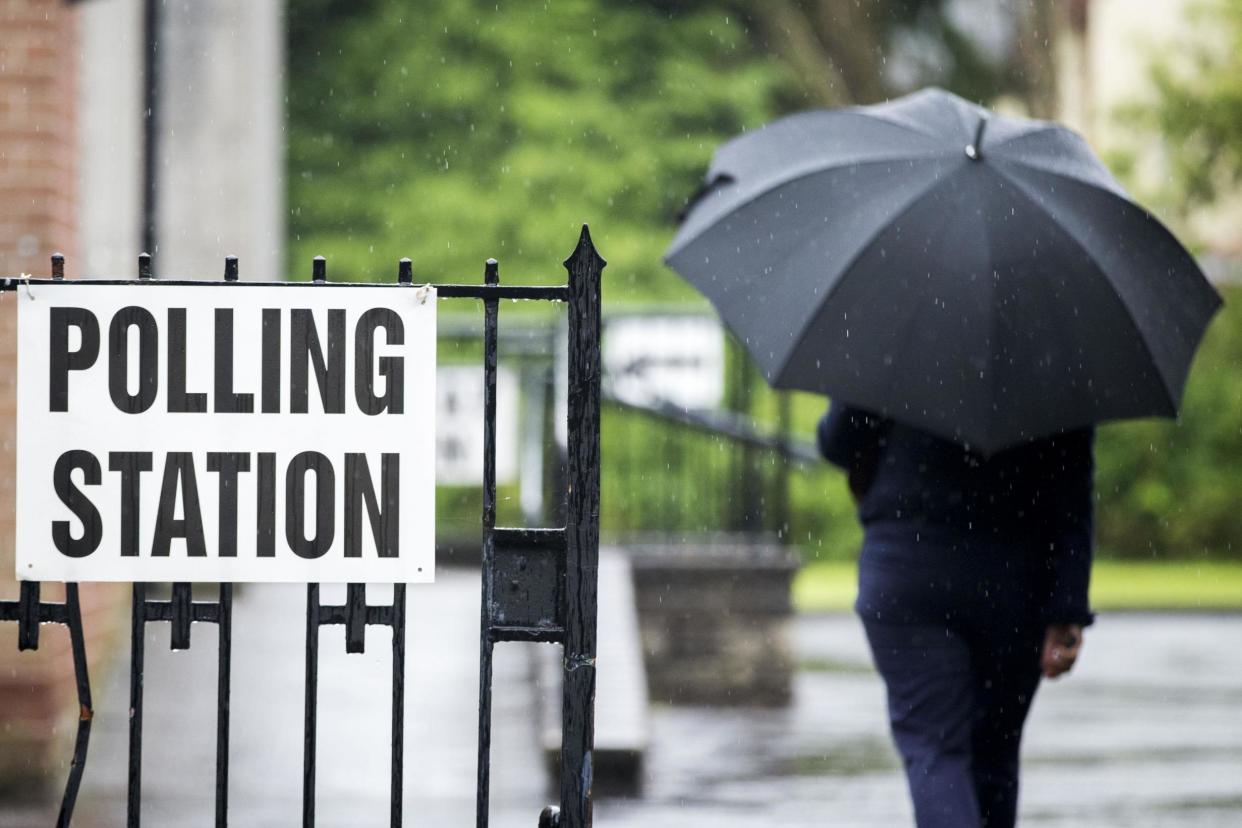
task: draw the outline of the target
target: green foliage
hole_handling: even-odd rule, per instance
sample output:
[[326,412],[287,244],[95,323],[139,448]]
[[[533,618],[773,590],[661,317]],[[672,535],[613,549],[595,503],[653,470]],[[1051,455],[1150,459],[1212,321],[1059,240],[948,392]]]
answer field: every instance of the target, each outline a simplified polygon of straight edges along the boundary
[[411,4],[402,0],[371,0],[359,11],[351,0],[291,0],[289,18],[324,15],[332,26],[304,25],[291,32],[289,81],[291,253],[297,263],[322,252],[339,278],[390,279],[400,255],[413,258],[416,278],[443,281],[477,280],[482,259],[497,256],[505,281],[559,281],[564,275],[558,263],[573,247],[580,223],[590,222],[610,263],[606,273],[608,301],[694,299],[689,289],[662,266],[661,257],[686,196],[695,190],[715,146],[726,137],[772,118],[774,91],[784,80],[780,67],[753,54],[737,21],[708,9],[670,16],[646,7],[578,0],[544,3],[451,2]]
[[1151,74],[1156,93],[1155,104],[1128,108],[1124,116],[1141,124],[1156,128],[1166,139],[1174,200],[1184,209],[1209,203],[1242,184],[1242,0],[1211,0],[1194,6],[1194,35],[1156,58]]
[[[1242,512],[1238,505],[1242,479],[1242,359],[1242,289],[1224,289],[1225,306],[1208,331],[1185,391],[1181,416],[1177,422],[1147,421],[1109,426],[1100,432],[1097,454],[1098,538],[1104,551],[1124,557],[1190,558],[1215,557],[1242,558]],[[1141,132],[1160,134],[1169,171],[1164,191],[1153,195],[1172,219],[1184,218],[1194,209],[1236,191],[1242,180],[1242,0],[1209,0],[1193,6],[1193,36],[1155,56],[1151,76],[1156,94],[1153,103],[1126,107],[1119,116]],[[1140,172],[1125,154],[1109,159],[1120,178],[1133,180]]]
[[[557,282],[580,223],[589,221],[609,265],[605,273],[606,304],[700,301],[660,262],[677,214],[721,140],[807,102],[806,81],[753,21],[778,6],[714,0],[558,0],[546,3],[416,2],[405,0],[290,0],[288,68],[290,255],[302,267],[313,254],[327,255],[332,279],[391,280],[398,257],[411,256],[417,280],[478,281],[484,257],[499,257],[505,282]],[[1242,317],[1237,294],[1210,330],[1191,378],[1179,423],[1145,422],[1105,427],[1098,448],[1099,541],[1106,553],[1130,556],[1242,556],[1241,510],[1242,473]],[[1217,0],[1216,46],[1192,49],[1194,72],[1165,67],[1156,74],[1162,102],[1149,118],[1165,132],[1186,200],[1208,197],[1242,171],[1242,0]],[[609,411],[605,416],[604,492],[604,529],[616,532],[639,528],[669,509],[668,491],[690,504],[679,528],[691,533],[722,525],[725,515],[694,512],[730,485],[735,462],[719,444],[698,439],[670,449],[657,429]],[[791,538],[815,557],[841,558],[858,548],[853,506],[840,475],[821,466],[791,475]],[[1004,79],[978,70],[983,59],[939,16],[940,0],[892,0],[899,12],[880,19],[939,38],[953,58],[937,80],[973,98],[1004,92]],[[453,535],[477,532],[477,490],[441,490],[440,521]],[[821,398],[798,395],[793,406],[794,432],[809,436],[825,404]],[[774,395],[760,385],[749,407],[764,423],[776,422]],[[504,492],[499,505],[506,520],[517,519],[514,492]],[[635,445],[625,466],[615,451]],[[842,27],[828,25],[823,48]],[[844,52],[828,55],[845,70]],[[866,60],[853,74],[867,78]]]
[[1150,420],[1106,426],[1100,430],[1097,445],[1098,540],[1102,549],[1121,557],[1219,557],[1242,558],[1242,511],[1239,501],[1242,485],[1242,381],[1242,288],[1224,290],[1225,305],[1207,332],[1185,391],[1181,415],[1176,422]]

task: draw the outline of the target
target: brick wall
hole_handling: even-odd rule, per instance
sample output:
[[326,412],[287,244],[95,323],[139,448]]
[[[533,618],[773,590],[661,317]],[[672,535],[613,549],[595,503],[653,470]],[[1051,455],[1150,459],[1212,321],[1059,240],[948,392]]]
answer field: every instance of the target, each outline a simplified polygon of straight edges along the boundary
[[72,258],[75,222],[74,196],[76,136],[74,127],[76,32],[73,8],[62,0],[0,0],[0,271],[45,274],[49,256],[56,248]]
[[[63,0],[0,0],[0,275],[48,275],[50,254],[59,250],[69,256],[68,269],[72,274],[75,237],[75,61],[77,42],[74,9]],[[0,574],[0,582],[12,582],[15,367],[15,304],[11,295],[0,300]],[[11,584],[3,585],[0,593],[11,594]]]
[[[75,240],[75,68],[77,48],[75,12],[64,0],[0,0],[0,275],[48,275],[50,254],[58,250],[73,258]],[[71,660],[64,628],[48,628],[38,653],[17,653],[15,624],[0,625],[0,713],[0,788],[21,787],[30,793],[30,783],[64,752],[53,737],[66,706],[65,679]],[[0,598],[14,597],[14,445],[16,320],[14,296],[0,293]],[[56,600],[64,591],[49,587],[45,600]]]

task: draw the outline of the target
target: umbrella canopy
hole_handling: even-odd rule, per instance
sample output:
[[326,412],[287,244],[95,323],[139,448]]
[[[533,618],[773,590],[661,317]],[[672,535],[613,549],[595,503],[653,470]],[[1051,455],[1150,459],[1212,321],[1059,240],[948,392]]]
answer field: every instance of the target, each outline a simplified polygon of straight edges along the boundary
[[1194,351],[1221,301],[1188,252],[1152,215],[1131,200],[1079,136],[1053,123],[998,116],[942,90],[929,89],[880,105],[801,113],[735,138],[718,149],[706,179],[666,255],[667,262],[708,297],[775,387],[824,393],[988,453],[1068,428],[1121,418],[1175,415]]

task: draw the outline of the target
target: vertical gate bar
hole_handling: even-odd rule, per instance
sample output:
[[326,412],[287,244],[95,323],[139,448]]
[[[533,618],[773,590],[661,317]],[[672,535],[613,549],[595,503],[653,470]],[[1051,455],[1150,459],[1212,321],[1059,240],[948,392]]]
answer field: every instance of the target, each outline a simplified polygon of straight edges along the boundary
[[[391,741],[390,828],[400,828],[403,817],[404,705],[406,584],[398,583],[393,586],[393,601],[390,621],[392,625],[392,668]],[[398,284],[412,284],[412,261],[408,258],[401,258],[398,263]]]
[[[742,445],[739,441],[732,441],[730,455],[729,493],[725,502],[727,521],[721,525],[731,532],[742,532],[746,530],[745,514],[748,507],[744,498],[746,496],[744,484],[745,468],[745,458]],[[729,374],[728,403],[732,411],[739,415],[747,413],[744,409],[743,394],[744,379],[746,367],[741,345],[732,335],[727,340],[729,353],[732,358]]]
[[359,583],[348,583],[347,590],[345,621],[346,652],[360,654],[365,652],[366,618],[367,613],[365,584]]
[[778,537],[781,545],[791,545],[790,506],[790,464],[789,453],[792,410],[791,395],[787,392],[778,392],[778,414],[776,464],[777,462],[773,512],[776,517]]
[[215,823],[218,828],[227,827],[228,798],[231,660],[232,612],[232,594],[233,588],[231,583],[220,583],[219,588],[217,724]]
[[[231,668],[232,606],[233,588],[231,583],[219,583],[218,601],[219,613],[217,623],[218,638],[217,689],[217,706],[215,820],[216,828],[226,828],[228,820],[229,748],[231,708]],[[228,255],[225,259],[223,278],[225,282],[237,282],[239,277],[238,256]]]
[[192,616],[192,587],[190,583],[180,582],[172,586],[171,604],[170,649],[175,650],[186,650],[190,648]]
[[127,825],[131,828],[138,828],[140,821],[143,697],[144,643],[146,612],[146,583],[135,582],[132,587],[131,616],[131,654],[127,801]]
[[[486,828],[489,821],[491,710],[493,642],[490,633],[490,621],[493,592],[494,532],[496,517],[495,442],[496,390],[498,338],[498,300],[484,299],[484,419],[482,517],[481,578],[482,588],[481,607],[479,705],[476,808],[476,828]],[[488,259],[485,266],[484,284],[499,284],[498,262],[494,259]]]
[[[143,677],[145,649],[146,595],[146,583],[135,582],[132,586],[131,609],[131,658],[127,798],[127,828],[139,828],[141,815],[140,797],[141,787]],[[147,280],[152,278],[151,257],[150,252],[142,252],[138,258],[138,279]],[[147,237],[147,228],[144,223],[144,241]],[[152,42],[148,39],[148,48]]]
[[591,828],[592,802],[598,556],[600,432],[600,354],[601,272],[606,263],[596,250],[584,224],[577,247],[564,264],[569,272],[568,442],[566,510],[566,586],[560,791],[561,795],[561,828]]
[[303,803],[303,827],[310,828],[315,822],[316,725],[319,613],[319,584],[310,582],[307,586],[306,630],[306,664],[305,687]]
[[[319,583],[307,583],[306,636],[306,662],[304,730],[303,827],[310,828],[315,824],[315,789],[317,734],[317,694],[318,648],[320,621]],[[325,256],[319,255],[312,258],[312,283],[323,284],[327,280]]]
[[543,474],[542,523],[547,526],[556,525],[562,520],[563,494],[561,463],[562,458],[558,443],[555,419],[557,406],[557,380],[556,376],[558,361],[555,356],[558,345],[557,329],[554,325],[547,336],[545,351],[550,357],[543,371],[543,382],[542,443],[544,447],[542,461]]
[[404,691],[405,626],[406,584],[398,583],[394,587],[391,621],[392,625],[392,713],[391,736],[392,744],[391,767],[390,817],[390,828],[401,828],[403,813]]
[[79,705],[79,717],[73,756],[56,824],[58,828],[68,828],[71,820],[86,761],[93,715],[93,709],[77,583],[65,583],[65,601]]
[[694,455],[686,451],[685,445],[692,437],[688,431],[678,426],[670,428],[671,443],[668,461],[674,485],[674,502],[675,500],[673,535],[680,538],[691,527],[691,521],[695,513],[692,508],[690,491],[693,486],[694,472],[685,459]]
[[39,643],[41,583],[32,581],[22,581],[20,585],[18,626],[18,651],[37,650]]
[[[763,472],[760,468],[760,456],[756,447],[750,441],[744,441],[741,447],[742,466],[740,483],[741,487],[740,499],[736,502],[744,505],[741,513],[744,531],[751,536],[763,531],[763,513],[761,504],[764,494]],[[746,419],[753,421],[755,417],[756,399],[754,384],[754,373],[747,357],[742,359],[742,374],[741,397]]]

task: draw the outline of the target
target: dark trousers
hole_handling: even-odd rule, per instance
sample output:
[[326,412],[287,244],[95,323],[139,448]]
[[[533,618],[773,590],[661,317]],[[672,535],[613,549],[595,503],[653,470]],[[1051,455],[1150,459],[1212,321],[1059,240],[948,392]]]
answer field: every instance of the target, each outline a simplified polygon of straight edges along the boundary
[[1044,628],[1025,560],[1013,550],[972,543],[969,548],[947,544],[896,544],[869,538],[861,557],[858,606],[876,666],[887,686],[889,714],[893,737],[905,765],[918,828],[1009,828],[1015,824],[1018,798],[1019,749],[1024,722],[1039,681],[1039,652]]

